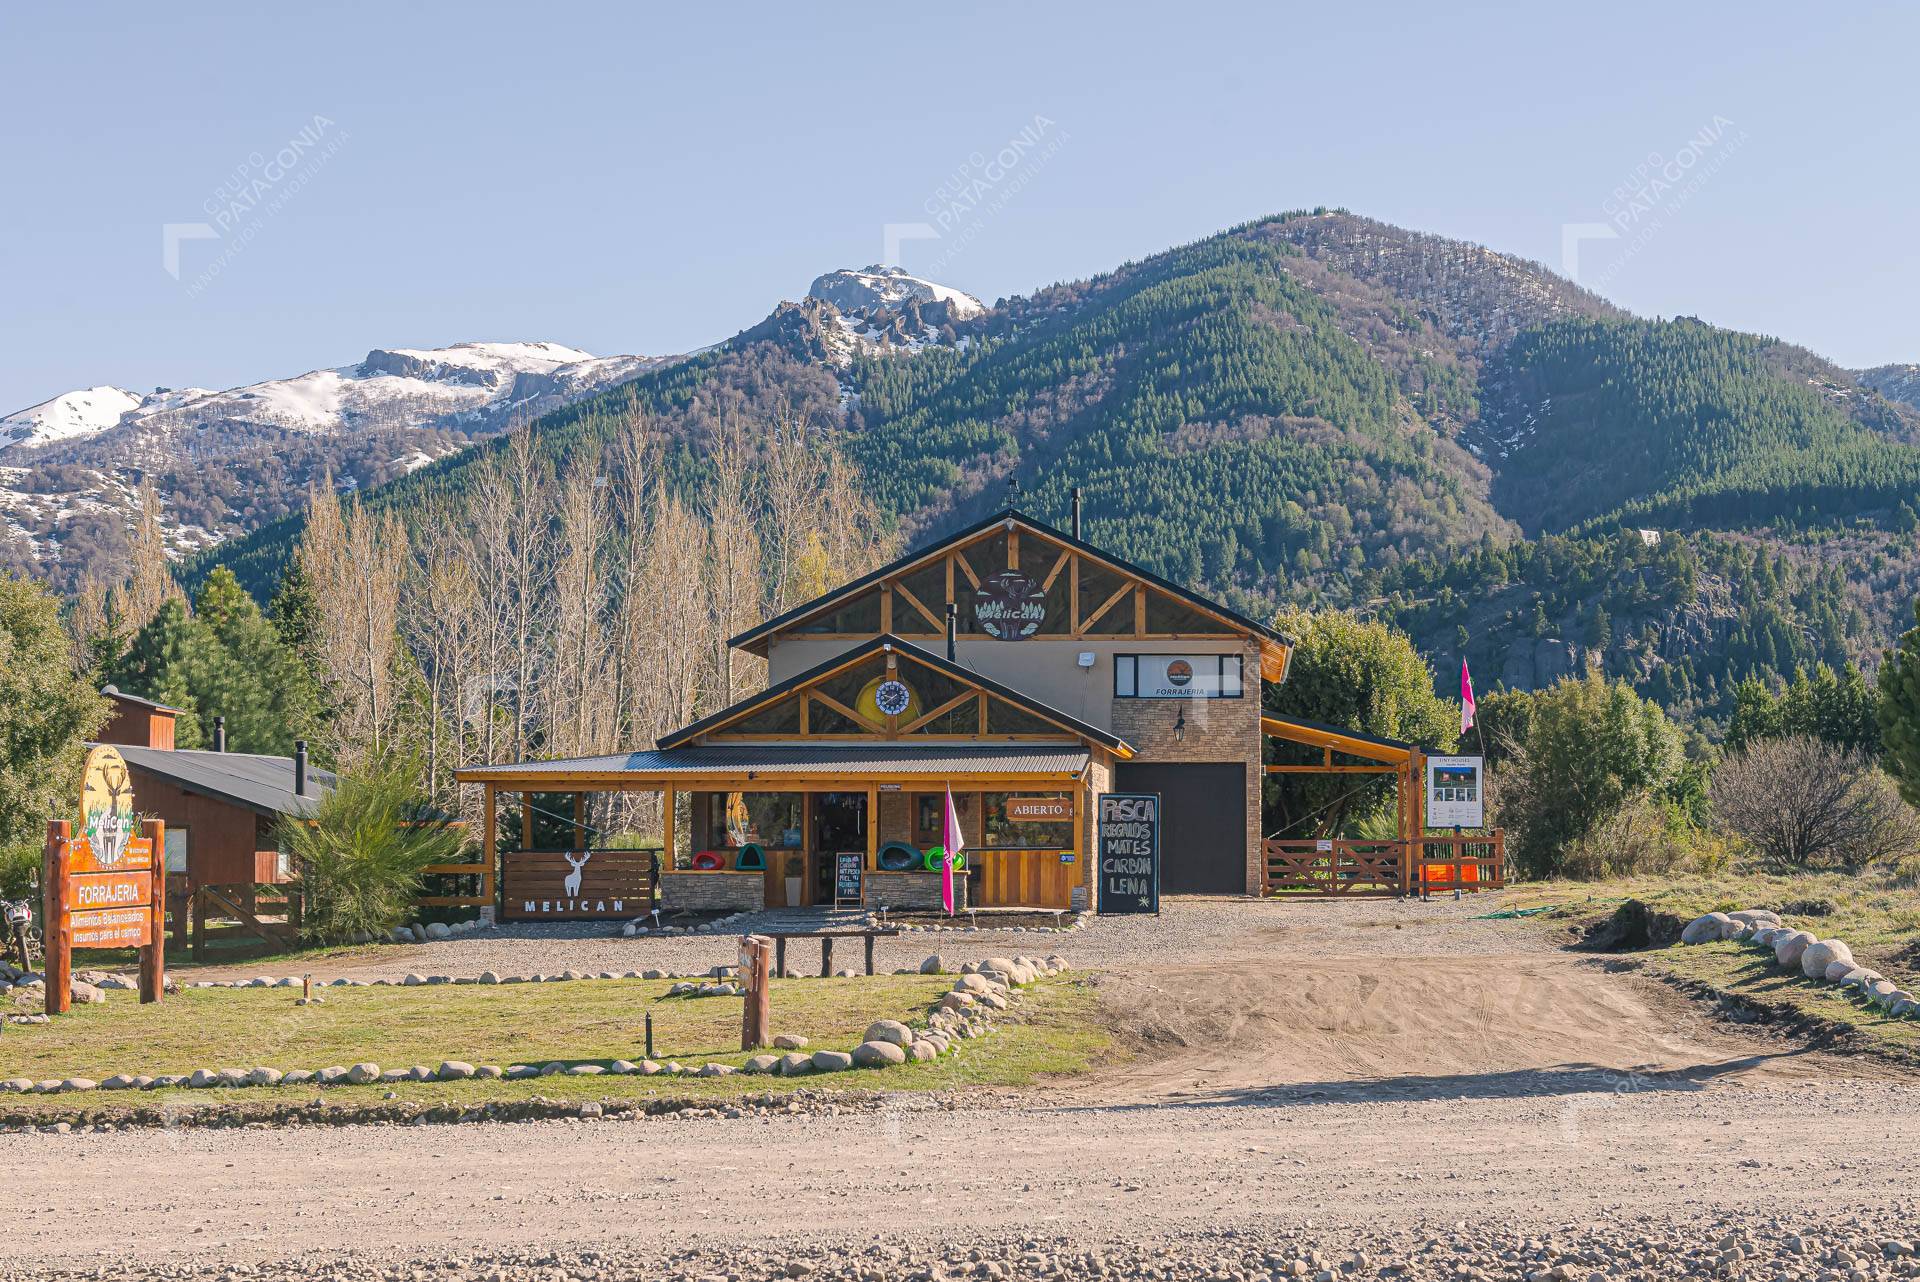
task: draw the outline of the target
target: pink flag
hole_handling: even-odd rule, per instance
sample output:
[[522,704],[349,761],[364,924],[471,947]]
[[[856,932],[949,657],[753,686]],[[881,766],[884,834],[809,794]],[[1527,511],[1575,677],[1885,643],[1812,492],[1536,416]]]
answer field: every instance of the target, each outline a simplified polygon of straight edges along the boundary
[[944,851],[942,881],[942,902],[947,915],[952,916],[955,910],[954,865],[964,848],[960,825],[949,785],[946,790],[945,808],[942,837]]
[[1460,694],[1462,703],[1460,729],[1462,735],[1475,724],[1476,706],[1467,660],[1463,657],[1460,681]]

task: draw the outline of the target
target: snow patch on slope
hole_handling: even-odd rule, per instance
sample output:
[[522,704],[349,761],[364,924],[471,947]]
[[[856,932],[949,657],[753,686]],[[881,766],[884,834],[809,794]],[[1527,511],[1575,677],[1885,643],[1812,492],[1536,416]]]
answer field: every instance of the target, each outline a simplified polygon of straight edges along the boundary
[[118,425],[122,418],[141,404],[141,398],[121,388],[104,385],[68,392],[0,419],[0,449],[16,445],[39,445],[88,437]]
[[809,296],[831,303],[843,312],[857,312],[877,309],[900,310],[909,302],[948,304],[953,319],[965,319],[987,311],[982,301],[962,291],[911,275],[900,267],[875,264],[862,269],[839,269],[816,278],[809,290]]

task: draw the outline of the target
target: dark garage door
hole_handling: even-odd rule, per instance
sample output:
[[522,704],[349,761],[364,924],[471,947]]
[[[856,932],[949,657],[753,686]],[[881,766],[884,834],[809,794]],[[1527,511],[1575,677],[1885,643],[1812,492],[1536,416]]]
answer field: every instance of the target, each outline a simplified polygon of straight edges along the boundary
[[1158,793],[1163,797],[1161,886],[1163,893],[1246,894],[1246,766],[1242,763],[1155,763],[1125,762],[1116,764],[1114,791],[1126,793]]

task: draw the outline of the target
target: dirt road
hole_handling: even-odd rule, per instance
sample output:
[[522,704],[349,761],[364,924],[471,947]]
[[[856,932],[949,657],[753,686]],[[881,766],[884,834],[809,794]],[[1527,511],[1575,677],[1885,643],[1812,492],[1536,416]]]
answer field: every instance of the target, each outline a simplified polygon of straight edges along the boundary
[[[1369,935],[1351,919],[1308,927],[1248,914],[1242,931],[1197,953],[1103,977],[1102,994],[1138,1057],[1093,1079],[952,1112],[910,1105],[856,1116],[254,1131],[0,1136],[0,1163],[33,1197],[16,1196],[0,1244],[0,1277],[112,1265],[112,1277],[271,1262],[264,1276],[324,1276],[388,1265],[450,1264],[456,1276],[768,1276],[807,1254],[848,1275],[867,1276],[864,1249],[881,1250],[876,1278],[979,1269],[1074,1275],[1095,1248],[1107,1255],[1085,1275],[1194,1276],[1206,1260],[1341,1251],[1405,1252],[1414,1275],[1430,1230],[1491,1243],[1550,1235],[1601,1242],[1635,1224],[1630,1242],[1714,1245],[1726,1229],[1780,1246],[1793,1231],[1880,1240],[1905,1228],[1920,1168],[1910,1137],[1920,1085],[1884,1066],[1806,1050],[1710,1020],[1699,1008],[1593,961],[1541,949],[1527,933],[1440,915]],[[1905,1261],[1896,1252],[1871,1264],[1894,1277]],[[1144,1250],[1162,1263],[1116,1267]]]

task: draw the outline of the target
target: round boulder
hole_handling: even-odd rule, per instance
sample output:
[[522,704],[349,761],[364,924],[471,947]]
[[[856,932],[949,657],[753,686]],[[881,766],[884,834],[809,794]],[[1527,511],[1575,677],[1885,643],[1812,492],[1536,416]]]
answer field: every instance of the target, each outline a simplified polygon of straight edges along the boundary
[[779,1073],[783,1076],[807,1075],[813,1071],[812,1056],[795,1051],[784,1055],[779,1060]]
[[1808,978],[1823,979],[1830,965],[1843,961],[1851,964],[1853,959],[1849,946],[1839,940],[1830,939],[1820,941],[1807,948],[1801,955],[1800,964],[1803,972]]
[[940,955],[934,954],[925,959],[919,969],[919,973],[927,975],[935,975],[944,973],[946,968],[944,960]]
[[851,1054],[852,1063],[860,1067],[877,1068],[905,1062],[908,1052],[899,1044],[889,1041],[869,1040],[856,1047]]
[[850,1053],[838,1051],[821,1050],[814,1053],[812,1060],[813,1070],[820,1072],[844,1071],[852,1067],[853,1059]]
[[1775,956],[1778,963],[1784,967],[1797,967],[1807,949],[1819,942],[1817,937],[1810,932],[1802,930],[1796,930],[1782,937],[1777,938],[1773,946]]
[[1761,909],[1745,909],[1727,914],[1731,919],[1748,923],[1757,926],[1781,926],[1781,918],[1771,910]]
[[1716,911],[1701,916],[1688,923],[1681,933],[1680,940],[1683,945],[1694,945],[1721,939],[1723,929],[1733,925],[1733,919],[1724,913]]
[[1861,969],[1850,959],[1845,961],[1839,960],[1830,963],[1825,970],[1823,977],[1828,983],[1847,984],[1854,971]]
[[901,1047],[910,1045],[914,1037],[908,1026],[901,1022],[887,1019],[874,1021],[866,1030],[863,1041],[868,1042],[882,1042]]

